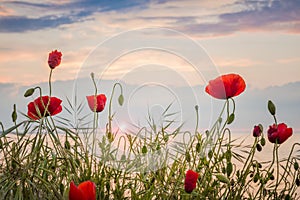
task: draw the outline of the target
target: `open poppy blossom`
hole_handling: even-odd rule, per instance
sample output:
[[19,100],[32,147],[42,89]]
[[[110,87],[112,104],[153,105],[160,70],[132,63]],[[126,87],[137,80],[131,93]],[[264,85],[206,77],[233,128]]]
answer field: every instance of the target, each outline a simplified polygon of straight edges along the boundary
[[90,108],[93,112],[99,112],[103,111],[106,103],[106,96],[104,94],[100,94],[96,96],[94,95],[88,96],[86,97],[88,102],[88,104]]
[[210,95],[218,99],[226,99],[237,96],[243,92],[245,90],[246,86],[244,79],[239,75],[237,74],[228,74],[217,77],[216,79],[209,81],[209,84],[206,86],[205,91]]
[[95,183],[94,183],[91,181],[86,181],[79,184],[78,187],[75,185],[73,181],[70,184],[69,196],[69,200],[95,200],[96,198],[96,188]]
[[56,50],[54,52],[53,50],[50,54],[49,52],[48,63],[48,64],[51,69],[53,69],[58,66],[61,62],[62,53]]
[[[37,120],[43,117],[46,117],[50,115],[52,116],[57,114],[61,112],[62,110],[61,102],[63,101],[55,97],[44,96],[36,98],[32,103],[31,101],[28,105],[28,114],[27,112],[28,117],[29,117],[34,120]],[[45,111],[46,109],[47,107],[47,111]],[[48,104],[48,108],[47,106]]]
[[282,144],[284,142],[291,136],[293,132],[292,128],[288,128],[286,124],[284,123],[277,124],[279,125],[274,124],[271,126],[269,126],[268,133],[268,138],[271,143],[276,143],[276,140],[278,144]]
[[191,193],[196,187],[197,180],[199,175],[198,173],[193,171],[194,170],[189,170],[186,172],[185,183],[184,181],[185,190],[187,193]]

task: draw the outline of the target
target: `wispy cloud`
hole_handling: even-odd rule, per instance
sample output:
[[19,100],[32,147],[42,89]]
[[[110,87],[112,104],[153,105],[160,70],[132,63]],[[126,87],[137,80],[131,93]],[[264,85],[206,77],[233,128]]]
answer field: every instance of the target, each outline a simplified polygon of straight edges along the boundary
[[78,1],[64,1],[59,4],[55,1],[46,1],[42,3],[27,1],[4,1],[0,8],[0,12],[3,16],[0,20],[0,32],[21,32],[44,29],[45,28],[55,28],[65,24],[71,24],[88,20],[95,20],[96,14],[104,14],[109,16],[114,23],[125,23],[126,26],[128,22],[140,21],[140,24],[147,23],[161,25],[183,31],[190,34],[201,35],[217,35],[230,34],[238,31],[261,30],[266,31],[275,30],[289,32],[298,33],[300,24],[300,2],[292,0],[280,1],[238,1],[228,0],[221,3],[217,3],[209,1],[153,1],[145,0],[141,1],[133,0],[116,1],[102,0],[91,0],[85,1],[82,0]]
[[211,23],[196,23],[187,25],[182,27],[182,30],[191,33],[198,35],[203,35],[210,34],[214,35],[223,34],[230,34],[239,31],[277,31],[298,33],[299,28],[300,24],[300,15],[298,14],[300,11],[300,1],[288,0],[286,1],[245,1],[236,3],[227,6],[238,7],[241,9],[237,11],[233,9],[231,12],[223,13],[217,15],[218,21]]
[[[0,32],[21,32],[38,30],[48,28],[55,28],[61,25],[66,24],[71,24],[83,20],[89,20],[83,17],[93,16],[91,15],[98,12],[106,12],[114,10],[122,11],[120,10],[126,10],[132,7],[138,6],[142,6],[146,1],[111,1],[105,0],[101,1],[93,0],[84,1],[80,1],[66,1],[63,3],[58,4],[53,2],[35,3],[30,2],[32,1],[4,1],[2,6],[0,8],[0,13],[4,13],[2,18],[0,20]],[[8,12],[9,9],[13,9],[14,12],[10,14]]]

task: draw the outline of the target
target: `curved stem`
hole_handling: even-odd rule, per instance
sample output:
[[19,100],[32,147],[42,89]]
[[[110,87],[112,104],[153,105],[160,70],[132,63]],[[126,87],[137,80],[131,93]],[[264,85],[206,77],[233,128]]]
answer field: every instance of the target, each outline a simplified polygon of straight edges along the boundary
[[[296,145],[300,146],[300,143],[294,143],[291,149],[290,153],[286,162],[286,166],[285,169],[289,168],[288,167],[289,161],[291,157],[293,152]],[[285,176],[286,170],[284,170],[284,171],[279,182],[280,183],[282,181]]]
[[115,83],[113,87],[110,99],[109,105],[109,109],[108,122],[108,133],[112,134],[112,125],[111,127],[112,118],[113,118],[111,114],[112,102],[113,97],[115,89],[115,88],[118,84],[119,88],[120,86],[121,94],[123,94],[123,89],[121,84],[119,83]]

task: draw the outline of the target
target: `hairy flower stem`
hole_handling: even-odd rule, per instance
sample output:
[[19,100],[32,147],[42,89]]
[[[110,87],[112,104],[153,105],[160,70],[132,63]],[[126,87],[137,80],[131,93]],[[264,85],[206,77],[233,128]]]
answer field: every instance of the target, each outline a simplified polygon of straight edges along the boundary
[[115,83],[113,87],[109,103],[109,107],[108,122],[108,133],[111,138],[112,136],[112,123],[113,117],[111,109],[112,111],[112,101],[116,86],[118,85],[119,86],[121,91],[121,96],[123,93],[123,89],[121,84],[119,83]]
[[51,97],[52,93],[51,79],[52,77],[53,69],[50,70],[49,81],[49,97]]
[[292,147],[286,162],[286,165],[284,169],[285,169],[282,175],[281,176],[280,180],[278,182],[279,185],[281,182],[285,177],[285,175],[287,171],[289,163],[291,163],[292,166],[292,162],[290,162],[291,157],[293,152],[294,152],[294,149],[296,145],[300,146],[300,143],[294,143]]
[[93,113],[94,111],[93,124],[92,137],[92,141],[91,158],[89,168],[89,172],[88,176],[90,176],[92,171],[93,155],[94,155],[95,147],[96,137],[96,133],[98,126],[98,113],[96,112],[97,106],[97,95],[98,91],[96,83],[94,77],[94,73],[91,73],[91,76],[95,91],[94,96],[94,108]]
[[[269,176],[269,173],[273,166],[275,162],[275,161],[277,158],[276,155],[277,153],[278,155],[278,150],[279,146],[276,141],[276,143],[274,145],[273,150],[273,154],[272,161],[269,167],[266,172],[266,177]],[[265,182],[262,182],[260,185],[260,187],[255,196],[254,199],[256,199],[259,194],[259,199],[263,198],[262,197],[263,191],[265,184]],[[279,168],[279,164],[277,159],[277,179],[278,178]],[[276,186],[275,186],[276,188],[278,187]]]
[[249,174],[249,171],[251,167],[251,163],[253,162],[254,154],[255,156],[256,146],[258,142],[259,141],[257,137],[256,137],[253,145],[245,162],[241,171],[241,179],[239,181],[241,182],[241,186],[240,186],[238,191],[237,193],[237,197],[241,196],[242,190],[243,192],[245,182],[248,174]]

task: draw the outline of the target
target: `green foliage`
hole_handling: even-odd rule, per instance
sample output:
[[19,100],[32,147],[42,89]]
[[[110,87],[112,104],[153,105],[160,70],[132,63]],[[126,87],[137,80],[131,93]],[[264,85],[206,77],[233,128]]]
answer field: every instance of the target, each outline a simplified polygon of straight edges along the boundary
[[[76,100],[72,103],[69,99],[67,105],[64,109],[71,116],[67,118],[57,117],[55,121],[51,115],[38,121],[27,121],[16,123],[17,118],[13,117],[16,126],[4,130],[1,123],[3,133],[0,137],[0,199],[68,199],[69,183],[73,180],[76,184],[88,180],[92,181],[96,184],[97,199],[296,199],[296,188],[300,185],[300,174],[297,157],[292,157],[295,147],[300,144],[295,143],[288,158],[281,160],[277,159],[279,146],[274,144],[273,159],[269,162],[261,163],[254,157],[257,151],[264,151],[265,140],[263,136],[257,137],[251,145],[234,145],[231,139],[231,131],[226,126],[234,121],[234,101],[231,99],[226,101],[220,114],[213,126],[203,134],[198,131],[198,123],[194,132],[183,130],[181,126],[170,130],[174,122],[173,116],[177,113],[168,113],[171,103],[166,109],[162,116],[164,120],[162,124],[155,124],[153,119],[149,113],[148,120],[149,127],[139,127],[132,133],[126,133],[120,136],[112,128],[113,113],[108,118],[108,128],[102,132],[96,128],[83,128],[92,122],[86,122],[87,116],[82,113],[83,103],[78,104]],[[189,194],[184,191],[185,172],[191,168],[199,174],[196,188]],[[175,141],[172,146],[168,146],[169,142],[174,140],[179,134],[190,140]],[[122,93],[118,100],[120,106],[124,103],[124,98]],[[98,114],[93,113],[94,119],[93,125],[97,124]],[[151,162],[160,164],[152,169]],[[233,108],[231,111],[229,101],[233,102]],[[94,138],[100,134],[104,136],[100,138]],[[149,163],[145,165],[145,159],[149,159]],[[123,154],[117,151],[124,148]],[[222,124],[222,118],[227,119]]]

